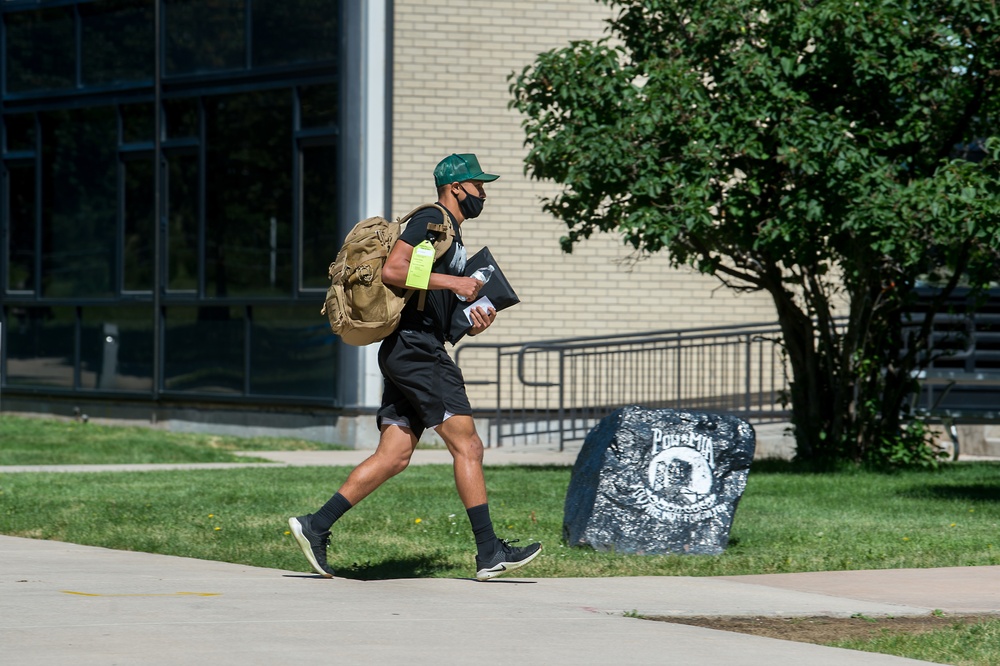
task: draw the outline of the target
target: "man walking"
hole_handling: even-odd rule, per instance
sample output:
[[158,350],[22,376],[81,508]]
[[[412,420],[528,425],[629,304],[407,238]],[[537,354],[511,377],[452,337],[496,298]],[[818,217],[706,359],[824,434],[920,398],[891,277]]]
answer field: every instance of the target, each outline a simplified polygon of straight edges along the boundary
[[[452,456],[457,493],[467,510],[477,547],[476,579],[488,580],[526,565],[542,551],[539,542],[520,548],[495,536],[490,515],[483,471],[483,444],[476,430],[462,374],[444,348],[455,296],[473,303],[483,283],[465,275],[466,251],[461,238],[461,224],[480,215],[486,199],[484,184],[499,178],[482,170],[475,154],[452,154],[440,161],[433,172],[440,206],[448,212],[455,232],[454,242],[433,264],[426,291],[410,298],[396,330],[381,343],[377,359],[385,381],[382,402],[376,418],[381,437],[375,453],[355,468],[337,492],[315,513],[288,519],[291,532],[314,571],[328,578],[334,575],[326,559],[331,527],[345,512],[407,466],[424,428],[433,428],[444,441]],[[415,248],[430,237],[428,224],[440,224],[442,212],[436,208],[425,208],[414,215],[393,247],[382,270],[383,283],[405,288]],[[471,311],[472,328],[468,335],[478,335],[495,321],[497,311],[480,307]]]

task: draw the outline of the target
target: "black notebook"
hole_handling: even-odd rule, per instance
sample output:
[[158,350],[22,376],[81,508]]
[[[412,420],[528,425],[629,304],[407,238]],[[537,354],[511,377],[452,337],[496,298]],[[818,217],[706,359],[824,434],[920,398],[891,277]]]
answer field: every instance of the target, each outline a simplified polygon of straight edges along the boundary
[[468,303],[455,298],[449,334],[449,340],[454,344],[467,334],[472,327],[468,311],[476,307],[487,309],[491,307],[498,312],[519,302],[519,299],[494,258],[488,247],[484,247],[467,261],[465,269],[465,276],[474,276],[478,270],[482,273],[476,277],[484,281],[475,302]]

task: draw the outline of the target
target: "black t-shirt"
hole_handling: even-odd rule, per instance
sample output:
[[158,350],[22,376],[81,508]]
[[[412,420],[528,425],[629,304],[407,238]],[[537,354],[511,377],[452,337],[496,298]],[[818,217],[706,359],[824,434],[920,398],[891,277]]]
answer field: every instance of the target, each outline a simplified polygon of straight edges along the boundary
[[[420,291],[413,295],[402,312],[399,328],[405,329],[431,332],[444,339],[457,299],[451,290],[427,290],[425,307],[422,312],[418,310]],[[432,272],[456,276],[464,275],[467,256],[456,219],[451,215],[451,220],[455,235],[454,240],[449,249],[435,260]],[[409,220],[399,239],[414,247],[428,238],[427,223],[441,223],[442,217],[439,208],[427,208],[418,212]],[[431,232],[431,243],[435,232]]]

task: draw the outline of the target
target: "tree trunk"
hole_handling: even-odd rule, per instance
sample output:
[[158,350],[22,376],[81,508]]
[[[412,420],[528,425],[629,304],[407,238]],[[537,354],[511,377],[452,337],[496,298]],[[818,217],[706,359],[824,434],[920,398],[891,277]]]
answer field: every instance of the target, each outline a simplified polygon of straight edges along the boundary
[[810,318],[795,305],[790,296],[782,287],[777,290],[769,290],[775,303],[789,365],[791,369],[790,394],[794,432],[796,440],[796,458],[801,460],[816,461],[824,456],[826,425],[830,422],[823,406],[829,404],[829,396],[822,395],[824,382],[820,381],[813,324]]

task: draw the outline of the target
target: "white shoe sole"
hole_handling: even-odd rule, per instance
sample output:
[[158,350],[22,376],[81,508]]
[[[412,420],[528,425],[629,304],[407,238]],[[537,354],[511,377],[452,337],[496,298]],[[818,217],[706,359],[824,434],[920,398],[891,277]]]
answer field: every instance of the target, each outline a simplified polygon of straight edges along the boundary
[[302,531],[302,527],[296,517],[291,517],[288,521],[291,533],[305,556],[316,573],[318,573],[325,578],[333,578],[332,574],[325,571],[320,566],[312,551],[311,544]]
[[542,549],[540,545],[539,549],[523,560],[516,562],[504,562],[491,569],[483,569],[476,572],[476,579],[482,581],[490,580],[518,569],[528,564],[541,553]]

